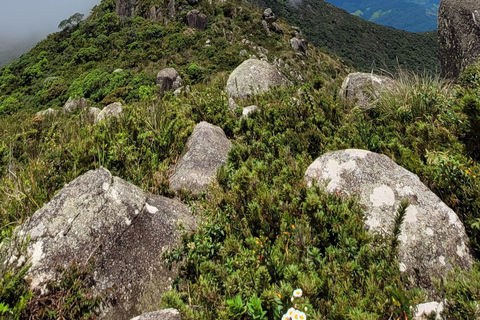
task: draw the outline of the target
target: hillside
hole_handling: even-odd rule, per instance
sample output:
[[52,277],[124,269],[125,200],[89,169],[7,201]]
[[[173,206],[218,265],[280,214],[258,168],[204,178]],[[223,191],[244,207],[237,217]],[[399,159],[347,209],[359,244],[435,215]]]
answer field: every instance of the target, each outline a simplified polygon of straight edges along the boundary
[[438,53],[438,38],[436,31],[415,34],[378,25],[355,16],[322,0],[287,1],[283,2],[271,0],[259,0],[255,2],[265,7],[271,7],[275,13],[293,25],[299,26],[307,39],[317,46],[329,50],[353,65],[356,69],[365,71],[385,69],[394,74],[399,67],[419,72],[439,73],[440,68]]
[[34,37],[35,38],[20,41],[20,42],[11,41],[5,42],[7,41],[0,41],[0,68],[6,65],[19,58],[21,55],[26,53],[41,39]]
[[381,25],[411,32],[423,32],[437,30],[437,20],[439,1],[419,1],[397,0],[384,1],[366,0],[328,0],[326,1],[338,7],[346,10],[350,13],[364,19]]
[[[480,298],[480,175],[478,138],[480,134],[480,64],[468,68],[455,85],[440,78],[402,70],[391,80],[392,88],[377,93],[365,109],[347,101],[339,88],[352,69],[336,56],[303,41],[297,29],[281,19],[274,20],[261,9],[235,0],[182,2],[103,0],[86,20],[47,37],[18,60],[0,70],[0,319],[71,319],[128,320],[145,312],[174,307],[187,320],[240,319],[285,320],[292,307],[303,312],[297,316],[312,319],[412,319],[420,302],[446,301],[444,315],[447,319],[475,319]],[[206,167],[221,162],[201,191],[177,186],[182,170],[190,165],[195,184]],[[329,189],[331,180],[340,178],[369,186],[365,198],[348,189]],[[378,212],[387,212],[378,233],[369,228],[371,210],[364,199]],[[307,180],[307,172],[321,170],[323,158],[328,180]],[[437,274],[443,281],[433,282],[427,270],[438,267],[451,271]],[[342,163],[351,176],[339,171],[339,153],[350,157]],[[405,256],[421,263],[418,268],[402,262]],[[375,159],[362,167],[355,162],[359,159]],[[270,78],[279,82],[276,87],[263,86]],[[417,227],[416,235],[408,237],[404,230]],[[379,180],[384,177],[390,178],[391,188]],[[453,250],[442,246],[453,241]],[[257,83],[265,89],[255,92]],[[413,247],[404,248],[407,239]]]

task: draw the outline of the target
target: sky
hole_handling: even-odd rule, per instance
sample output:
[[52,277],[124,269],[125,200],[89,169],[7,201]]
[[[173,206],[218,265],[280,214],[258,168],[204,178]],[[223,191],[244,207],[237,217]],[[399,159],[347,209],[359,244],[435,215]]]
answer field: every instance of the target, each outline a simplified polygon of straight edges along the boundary
[[88,15],[92,7],[100,3],[100,0],[0,0],[0,43],[21,41],[23,39],[37,38],[42,39],[47,35],[54,32],[59,31],[58,24],[63,20],[78,12]]

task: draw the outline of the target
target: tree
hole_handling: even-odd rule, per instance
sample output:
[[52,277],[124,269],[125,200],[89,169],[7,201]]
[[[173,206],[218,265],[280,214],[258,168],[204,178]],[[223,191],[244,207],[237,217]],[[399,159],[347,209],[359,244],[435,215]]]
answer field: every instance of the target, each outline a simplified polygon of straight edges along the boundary
[[74,14],[67,19],[62,20],[58,26],[59,29],[63,29],[72,27],[76,25],[81,22],[84,16],[84,14],[78,13],[78,12]]

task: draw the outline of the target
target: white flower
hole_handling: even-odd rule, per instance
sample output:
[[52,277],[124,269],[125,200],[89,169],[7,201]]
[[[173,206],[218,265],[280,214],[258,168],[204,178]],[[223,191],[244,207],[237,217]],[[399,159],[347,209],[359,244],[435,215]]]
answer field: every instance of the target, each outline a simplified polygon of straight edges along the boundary
[[295,291],[294,289],[293,296],[293,297],[298,298],[302,296],[302,290],[300,289],[296,289]]
[[290,320],[291,319],[286,313],[284,316],[283,314],[282,320]]
[[292,316],[292,320],[298,320],[302,319],[300,317],[301,312],[297,310],[295,310]]
[[292,319],[293,315],[298,311],[294,308],[290,308],[285,315],[289,318]]
[[304,312],[300,312],[299,310],[298,315],[298,320],[306,320],[306,314]]

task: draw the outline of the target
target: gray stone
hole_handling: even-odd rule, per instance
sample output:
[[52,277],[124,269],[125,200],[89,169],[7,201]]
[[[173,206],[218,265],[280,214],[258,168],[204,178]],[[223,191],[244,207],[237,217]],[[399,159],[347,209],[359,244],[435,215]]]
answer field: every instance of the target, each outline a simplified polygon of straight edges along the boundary
[[119,68],[117,69],[116,69],[112,72],[114,73],[118,73],[123,72],[123,69]]
[[205,190],[210,183],[215,180],[217,171],[221,166],[225,164],[228,158],[228,153],[233,146],[220,127],[214,126],[206,122],[200,122],[195,128],[186,145],[186,151],[177,164],[175,171],[170,179],[170,187],[176,191],[183,189],[187,190],[194,194],[198,194]]
[[137,0],[117,0],[116,3],[116,12],[119,16],[124,17],[132,17],[134,16],[139,4]]
[[115,102],[111,104],[110,104],[101,110],[96,117],[94,123],[98,123],[112,117],[117,117],[117,118],[121,116],[123,107],[121,103],[119,102]]
[[274,22],[272,23],[272,27],[273,27],[275,32],[281,34],[285,33],[284,32],[282,28],[278,23]]
[[58,114],[59,111],[52,108],[49,108],[38,112],[34,115],[38,117],[38,116],[42,117],[53,116],[57,114]]
[[206,30],[208,23],[208,19],[206,15],[197,10],[192,10],[187,13],[187,23],[188,27],[203,31]]
[[169,308],[171,309],[165,309],[157,311],[146,313],[131,319],[132,320],[181,320],[181,316],[179,312],[175,309]]
[[266,8],[263,13],[263,19],[268,22],[273,22],[277,20],[277,19],[271,8]]
[[161,8],[154,6],[152,6],[148,11],[147,17],[154,22],[159,21],[163,21],[164,19],[163,13]]
[[242,113],[242,117],[249,117],[250,114],[258,110],[258,107],[256,105],[253,105],[243,108]]
[[353,104],[360,108],[368,108],[374,100],[378,98],[383,91],[390,90],[395,86],[396,81],[388,77],[376,75],[371,73],[351,73],[343,81],[339,94],[340,99],[347,104]]
[[436,313],[435,320],[441,320],[442,318],[439,314],[444,311],[444,306],[443,302],[426,302],[428,303],[423,303],[419,304],[416,306],[414,315],[413,320],[427,320],[431,314]]
[[83,109],[87,107],[88,101],[85,99],[81,97],[77,99],[72,99],[74,98],[70,97],[63,107],[63,112],[67,114],[69,114],[79,109]]
[[268,24],[265,20],[262,20],[262,24],[268,36],[269,34],[270,36],[270,30]]
[[242,50],[241,50],[239,54],[241,54],[239,55],[243,57],[247,56],[248,52],[244,49]]
[[399,166],[386,156],[364,150],[351,149],[326,153],[311,164],[304,175],[309,184],[313,181],[326,185],[326,191],[350,195],[357,195],[361,204],[365,206],[365,225],[369,230],[387,234],[391,232],[400,202],[406,198],[409,202],[404,222],[401,227],[400,241],[398,256],[401,272],[407,272],[417,286],[426,290],[432,299],[438,298],[436,288],[432,282],[432,277],[440,279],[445,277],[452,268],[457,265],[464,269],[469,269],[472,264],[472,256],[464,226],[454,211],[449,208],[432,192],[422,183],[416,175]]
[[238,108],[240,107],[238,105],[233,98],[229,98],[228,103],[229,109],[233,111],[234,111]]
[[158,72],[156,81],[157,83],[160,87],[162,91],[163,92],[171,90],[175,90],[182,86],[182,80],[177,71],[173,68],[166,68]]
[[198,0],[187,0],[187,1],[190,5],[194,5],[198,4]]
[[227,81],[226,90],[228,96],[234,98],[243,98],[267,91],[272,87],[277,86],[284,87],[289,85],[292,83],[272,65],[265,61],[254,59],[248,59],[241,64],[232,72]]
[[438,15],[438,25],[440,52],[440,58],[442,71],[442,75],[446,77],[457,77],[464,69],[478,60],[480,53],[480,2],[477,0],[441,0]]
[[90,107],[88,110],[89,115],[93,118],[95,122],[95,120],[98,116],[98,115],[101,111],[101,109],[94,107]]
[[302,53],[306,53],[308,48],[308,46],[307,41],[302,37],[300,38],[296,37],[292,37],[290,41],[291,46],[293,49]]
[[161,295],[171,288],[172,281],[177,275],[175,268],[168,270],[162,258],[163,253],[179,244],[180,234],[177,228],[180,223],[188,230],[193,230],[196,223],[189,209],[182,202],[159,196],[147,194],[137,187],[117,177],[112,176],[108,170],[102,168],[86,173],[68,184],[28,220],[14,231],[15,242],[24,240],[29,236],[27,248],[31,266],[26,276],[32,290],[45,292],[47,281],[60,279],[61,275],[57,267],[68,268],[74,262],[81,265],[93,260],[91,277],[92,289],[96,295],[107,289],[112,290],[112,297],[117,303],[103,306],[100,320],[119,320],[128,319],[149,310],[151,305],[160,301]]

